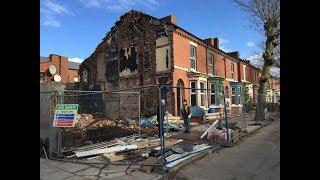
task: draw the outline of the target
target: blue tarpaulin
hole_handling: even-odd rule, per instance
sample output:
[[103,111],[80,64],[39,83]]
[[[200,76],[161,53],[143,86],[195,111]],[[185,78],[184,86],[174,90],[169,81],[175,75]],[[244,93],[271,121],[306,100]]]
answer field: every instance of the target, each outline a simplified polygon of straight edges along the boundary
[[195,107],[196,108],[191,108],[191,115],[194,117],[201,117],[206,114],[205,113],[205,112],[203,108]]

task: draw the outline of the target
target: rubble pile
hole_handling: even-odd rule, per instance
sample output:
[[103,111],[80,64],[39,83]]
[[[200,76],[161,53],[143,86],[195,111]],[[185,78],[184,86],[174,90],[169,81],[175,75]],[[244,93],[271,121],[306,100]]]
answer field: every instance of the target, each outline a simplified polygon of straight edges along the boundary
[[79,114],[77,119],[75,121],[75,127],[81,128],[85,128],[89,126],[95,122],[97,121],[93,118],[93,115],[89,114]]

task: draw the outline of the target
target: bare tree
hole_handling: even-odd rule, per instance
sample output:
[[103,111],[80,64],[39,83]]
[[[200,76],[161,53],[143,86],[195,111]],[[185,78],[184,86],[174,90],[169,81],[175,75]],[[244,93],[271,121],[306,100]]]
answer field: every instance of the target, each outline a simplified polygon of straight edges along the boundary
[[280,68],[280,56],[275,57],[276,53],[274,52],[280,52],[279,46],[280,42],[280,0],[234,0],[247,15],[252,28],[265,35],[263,58],[264,63],[262,69],[261,76],[259,80],[258,99],[258,106],[256,109],[255,120],[263,120],[265,116],[264,111],[266,104],[267,83],[270,76],[270,67],[278,62]]

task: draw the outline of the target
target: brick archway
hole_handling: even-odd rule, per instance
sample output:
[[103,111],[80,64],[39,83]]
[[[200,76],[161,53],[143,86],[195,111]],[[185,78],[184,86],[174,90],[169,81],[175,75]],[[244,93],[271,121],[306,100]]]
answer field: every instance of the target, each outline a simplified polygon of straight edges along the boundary
[[185,97],[185,92],[183,88],[185,87],[184,84],[183,80],[181,79],[180,78],[177,82],[177,87],[183,87],[181,88],[177,88],[176,103],[177,101],[177,115],[180,115],[180,110],[182,106],[182,102]]

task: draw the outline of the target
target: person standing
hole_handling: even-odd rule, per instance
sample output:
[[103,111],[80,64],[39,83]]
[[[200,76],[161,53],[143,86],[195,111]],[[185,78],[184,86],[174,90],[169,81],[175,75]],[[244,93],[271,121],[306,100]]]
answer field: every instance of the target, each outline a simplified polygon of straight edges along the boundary
[[[161,101],[161,105],[160,109],[161,107],[161,112],[162,116],[160,120],[160,110],[158,106],[157,109],[157,120],[159,127],[159,139],[161,135],[160,132],[160,124],[161,120],[162,122],[164,121],[165,111],[165,100],[162,99]],[[164,132],[162,132],[162,135],[164,135]]]
[[185,129],[184,133],[190,133],[191,131],[190,118],[189,120],[190,111],[190,107],[187,102],[185,98],[183,101],[183,106],[181,110],[181,114],[183,118],[185,127],[186,127],[186,131]]

